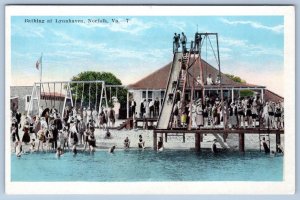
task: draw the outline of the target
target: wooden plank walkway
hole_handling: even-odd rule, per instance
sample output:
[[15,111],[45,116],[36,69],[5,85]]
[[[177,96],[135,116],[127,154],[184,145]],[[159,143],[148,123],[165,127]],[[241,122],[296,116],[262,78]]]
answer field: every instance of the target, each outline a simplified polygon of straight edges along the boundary
[[178,129],[154,129],[153,131],[157,133],[184,133],[188,134],[199,133],[218,133],[237,134],[241,133],[248,134],[262,134],[266,133],[271,134],[276,134],[281,133],[279,134],[284,134],[284,129],[266,129],[250,128],[242,129],[244,128],[237,129],[233,129],[215,128],[211,128],[195,129],[191,129],[191,130],[176,128]]

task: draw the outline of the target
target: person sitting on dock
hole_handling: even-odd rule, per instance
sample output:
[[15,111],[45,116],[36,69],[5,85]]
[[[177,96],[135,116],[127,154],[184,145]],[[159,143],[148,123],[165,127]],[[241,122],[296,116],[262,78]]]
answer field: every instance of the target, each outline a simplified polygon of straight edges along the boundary
[[126,137],[124,141],[124,146],[127,150],[130,146],[130,141],[128,137]]
[[139,138],[138,147],[144,149],[145,147],[145,141],[143,141],[142,135],[139,135]]
[[266,142],[265,136],[264,138],[263,136],[261,143],[261,144],[263,147],[266,154],[270,153],[270,149],[267,143]]

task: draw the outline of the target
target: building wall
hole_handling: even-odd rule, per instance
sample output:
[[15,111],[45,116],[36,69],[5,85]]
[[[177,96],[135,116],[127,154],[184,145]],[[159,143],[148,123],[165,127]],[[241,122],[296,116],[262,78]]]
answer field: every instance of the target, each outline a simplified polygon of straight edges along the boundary
[[27,95],[31,96],[32,92],[32,90],[33,86],[11,86],[10,89],[10,97],[18,97],[18,111],[22,113],[25,113],[26,109],[25,104],[26,106],[26,97]]
[[[132,95],[137,104],[136,111],[138,114],[139,116],[140,110],[140,105],[143,99],[154,100],[158,97],[160,104],[161,105],[163,105],[162,104],[164,92],[166,90],[152,90],[148,89],[150,90],[131,90],[129,91]],[[161,110],[161,107],[160,105],[160,108]]]

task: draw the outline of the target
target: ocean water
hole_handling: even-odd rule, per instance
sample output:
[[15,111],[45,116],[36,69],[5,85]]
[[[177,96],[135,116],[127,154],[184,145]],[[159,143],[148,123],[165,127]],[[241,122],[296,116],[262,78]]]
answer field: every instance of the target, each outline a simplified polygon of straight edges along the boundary
[[248,151],[244,153],[236,152],[222,152],[215,154],[207,150],[197,153],[191,150],[166,150],[162,152],[156,152],[152,150],[133,150],[116,150],[113,154],[106,151],[98,151],[93,154],[79,152],[75,157],[72,153],[67,152],[58,159],[54,153],[39,153],[25,154],[18,158],[13,153],[11,157],[11,181],[37,182],[42,181],[50,182],[59,181],[69,181],[106,182],[159,181],[283,181],[283,156],[271,156],[258,151]]

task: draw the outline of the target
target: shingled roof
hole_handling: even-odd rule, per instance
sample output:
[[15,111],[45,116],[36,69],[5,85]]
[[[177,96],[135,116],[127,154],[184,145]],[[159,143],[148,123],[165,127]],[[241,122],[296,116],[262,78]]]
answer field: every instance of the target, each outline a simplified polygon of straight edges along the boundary
[[264,97],[265,101],[279,102],[283,102],[284,100],[285,99],[281,96],[267,89],[265,89],[265,92]]
[[[172,64],[172,62],[171,62],[166,65],[150,74],[142,79],[128,86],[129,89],[133,89],[137,90],[142,89],[151,89],[156,90],[161,89],[165,89],[167,84],[168,79]],[[232,80],[224,74],[222,73],[221,72],[223,87],[228,88],[264,88],[266,87],[247,83],[239,83]],[[202,65],[203,67],[204,79],[205,81],[207,77],[210,73],[211,75],[213,80],[216,80],[219,71],[204,60],[201,60]],[[189,73],[192,74],[200,74],[200,70],[199,66],[196,61],[190,69],[189,68]],[[205,85],[205,88],[216,88],[219,86],[217,85]],[[191,83],[187,85],[192,85],[192,80],[191,76],[189,78],[190,82]]]

